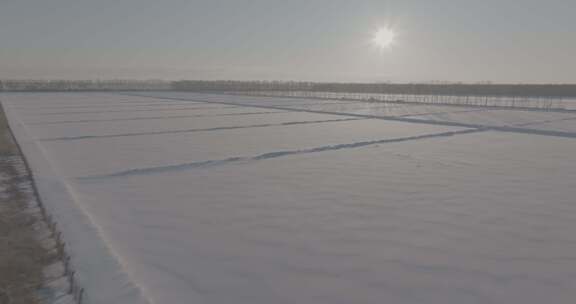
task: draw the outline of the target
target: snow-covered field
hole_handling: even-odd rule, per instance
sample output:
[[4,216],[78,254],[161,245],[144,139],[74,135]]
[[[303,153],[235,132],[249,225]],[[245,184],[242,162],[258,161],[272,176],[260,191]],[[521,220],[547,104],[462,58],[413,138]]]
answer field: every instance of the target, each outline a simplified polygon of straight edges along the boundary
[[318,304],[358,303],[441,304],[493,303],[520,304],[573,304],[576,300],[576,112],[552,112],[425,105],[408,105],[267,97],[256,97],[167,92],[146,92],[144,96],[97,93],[7,94],[0,96],[9,114],[10,121],[32,165],[42,195],[62,225],[90,303],[225,304],[311,303]]

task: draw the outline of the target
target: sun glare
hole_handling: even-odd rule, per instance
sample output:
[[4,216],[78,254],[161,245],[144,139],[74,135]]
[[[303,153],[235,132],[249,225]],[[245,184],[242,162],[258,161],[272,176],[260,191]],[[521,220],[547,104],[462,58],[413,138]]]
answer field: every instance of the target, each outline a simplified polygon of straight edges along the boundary
[[396,38],[396,34],[394,30],[389,27],[382,27],[375,32],[372,39],[372,43],[377,47],[381,49],[386,49],[390,47],[394,44]]

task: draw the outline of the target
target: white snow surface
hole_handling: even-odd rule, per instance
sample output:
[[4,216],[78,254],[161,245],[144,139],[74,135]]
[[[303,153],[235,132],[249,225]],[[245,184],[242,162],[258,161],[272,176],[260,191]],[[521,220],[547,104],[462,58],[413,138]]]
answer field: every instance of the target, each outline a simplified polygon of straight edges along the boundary
[[10,123],[32,167],[42,198],[59,222],[78,269],[79,280],[87,290],[87,303],[228,304],[308,303],[321,304],[355,303],[444,304],[491,303],[521,304],[544,303],[573,304],[576,296],[576,113],[489,109],[426,105],[410,105],[168,92],[147,92],[142,96],[105,93],[46,93],[1,95]]

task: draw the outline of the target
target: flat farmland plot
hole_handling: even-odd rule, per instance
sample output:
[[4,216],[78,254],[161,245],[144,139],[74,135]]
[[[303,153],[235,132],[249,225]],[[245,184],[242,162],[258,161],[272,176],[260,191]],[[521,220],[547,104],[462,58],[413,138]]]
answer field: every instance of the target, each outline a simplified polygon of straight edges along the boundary
[[[89,93],[67,94],[13,94],[1,96],[13,128],[32,166],[41,194],[62,226],[78,268],[79,279],[86,286],[89,303],[300,303],[439,303],[572,303],[576,297],[576,218],[574,191],[576,187],[576,131],[573,127],[574,113],[490,109],[427,105],[370,103],[168,92],[120,94]],[[63,204],[65,191],[72,203]],[[102,245],[82,255],[95,244]]]

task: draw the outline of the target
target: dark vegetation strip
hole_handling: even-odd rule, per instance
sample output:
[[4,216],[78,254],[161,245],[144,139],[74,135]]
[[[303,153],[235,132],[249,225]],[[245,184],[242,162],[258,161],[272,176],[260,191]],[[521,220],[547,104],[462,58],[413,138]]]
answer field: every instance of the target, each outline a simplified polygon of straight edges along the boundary
[[459,83],[356,83],[337,83],[307,82],[281,81],[217,81],[183,80],[171,82],[171,89],[179,91],[204,92],[272,92],[276,91],[313,93],[317,92],[363,94],[422,95],[461,96],[517,96],[566,97],[576,97],[576,84],[502,84],[480,83],[473,84]]
[[[85,295],[84,289],[79,286],[75,276],[72,264],[57,224],[49,214],[43,204],[33,179],[32,172],[9,126],[0,102],[0,191],[2,202],[0,209],[0,304],[24,304],[53,303],[57,301],[63,301],[67,303],[84,304]],[[48,278],[44,272],[48,266],[53,270]]]
[[576,84],[504,84],[482,83],[367,83],[280,81],[241,81],[219,80],[204,81],[198,80],[166,81],[118,80],[40,80],[6,79],[0,81],[0,91],[43,92],[109,92],[134,91],[190,91],[202,93],[225,92],[262,92],[273,91],[314,93],[318,92],[362,94],[400,94],[423,95],[488,96],[515,96],[522,97],[526,96],[557,97],[576,97]]
[[29,210],[34,207],[29,205],[31,197],[21,186],[29,182],[29,176],[22,176],[22,165],[20,152],[11,137],[5,115],[0,105],[0,191],[2,204],[0,204],[0,303],[39,303],[40,299],[37,293],[44,285],[43,269],[52,262],[54,257],[42,244],[36,229],[39,219]]

